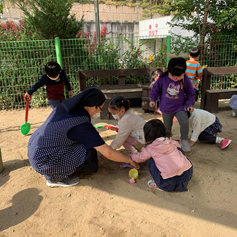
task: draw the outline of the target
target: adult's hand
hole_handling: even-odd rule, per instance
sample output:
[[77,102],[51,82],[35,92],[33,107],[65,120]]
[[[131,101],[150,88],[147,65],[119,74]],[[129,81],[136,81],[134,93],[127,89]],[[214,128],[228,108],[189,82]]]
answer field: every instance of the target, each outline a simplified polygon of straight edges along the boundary
[[132,161],[128,164],[130,164],[130,166],[132,166],[136,168],[137,169],[141,168],[140,167],[140,165],[134,161]]
[[108,159],[112,160],[116,162],[128,163],[132,166],[137,168],[138,169],[141,167],[129,157],[113,149],[106,144],[104,144],[102,145],[97,147],[93,147],[98,151],[102,154],[102,155]]

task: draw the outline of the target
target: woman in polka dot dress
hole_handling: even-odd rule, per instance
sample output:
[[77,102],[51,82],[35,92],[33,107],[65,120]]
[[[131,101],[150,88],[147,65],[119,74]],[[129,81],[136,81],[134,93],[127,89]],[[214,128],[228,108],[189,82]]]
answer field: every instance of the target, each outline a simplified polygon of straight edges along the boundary
[[116,162],[123,162],[128,163],[132,166],[139,168],[139,166],[129,157],[109,147],[104,141],[91,123],[91,117],[100,112],[105,102],[105,96],[97,87],[90,87],[72,98],[62,103],[56,108],[52,112],[44,123],[32,135],[28,144],[28,155],[31,166],[46,178],[48,186],[53,187],[59,186],[66,187],[75,185],[79,183],[79,178],[72,175],[76,172],[97,172],[98,169],[97,150],[105,157]]

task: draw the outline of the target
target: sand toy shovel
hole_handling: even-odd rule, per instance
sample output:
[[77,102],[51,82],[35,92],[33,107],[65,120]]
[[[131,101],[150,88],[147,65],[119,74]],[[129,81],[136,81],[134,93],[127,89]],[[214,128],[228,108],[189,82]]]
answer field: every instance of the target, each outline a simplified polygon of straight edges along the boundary
[[23,135],[27,135],[29,132],[31,127],[30,123],[27,123],[28,118],[29,102],[31,100],[32,96],[31,95],[29,99],[25,94],[24,99],[26,102],[26,107],[25,118],[25,122],[21,127],[21,132]]

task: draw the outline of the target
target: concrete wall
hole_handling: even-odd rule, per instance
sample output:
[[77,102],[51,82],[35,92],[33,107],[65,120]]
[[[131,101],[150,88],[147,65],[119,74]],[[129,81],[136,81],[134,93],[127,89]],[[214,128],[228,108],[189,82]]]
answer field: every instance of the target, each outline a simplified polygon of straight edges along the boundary
[[[134,21],[141,20],[142,18],[142,8],[138,7],[118,6],[102,4],[99,4],[99,6],[100,20],[105,21]],[[94,4],[84,4],[74,3],[72,8],[71,11],[72,14],[75,14],[77,20],[81,19],[84,14],[84,20],[95,20],[95,17]],[[19,19],[23,17],[23,14],[21,10],[16,7],[10,6],[9,5],[9,9],[7,11],[4,7],[3,12],[3,18],[5,19],[9,18],[14,20],[15,19]],[[161,15],[157,14],[152,18],[154,18],[161,17],[159,16]]]

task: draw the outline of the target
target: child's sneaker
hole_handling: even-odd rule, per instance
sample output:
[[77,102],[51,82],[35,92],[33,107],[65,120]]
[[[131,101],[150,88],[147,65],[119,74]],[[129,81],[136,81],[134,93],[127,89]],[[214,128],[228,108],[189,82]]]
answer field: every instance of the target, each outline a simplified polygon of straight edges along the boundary
[[163,190],[158,188],[156,184],[153,180],[149,180],[147,184],[149,187],[157,189],[160,191],[164,191]]
[[181,140],[180,144],[184,152],[190,152],[191,150],[190,146],[189,145],[187,140]]
[[235,111],[232,110],[232,116],[235,117],[237,116],[235,112]]
[[223,149],[227,148],[232,141],[233,140],[231,140],[227,138],[226,138],[222,140],[220,144],[221,145],[221,149]]

